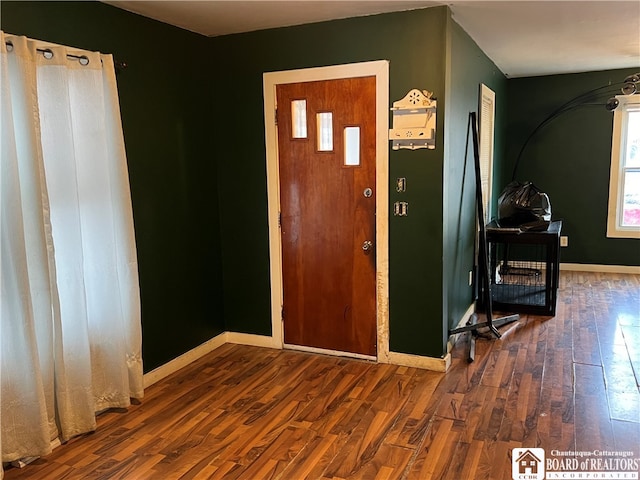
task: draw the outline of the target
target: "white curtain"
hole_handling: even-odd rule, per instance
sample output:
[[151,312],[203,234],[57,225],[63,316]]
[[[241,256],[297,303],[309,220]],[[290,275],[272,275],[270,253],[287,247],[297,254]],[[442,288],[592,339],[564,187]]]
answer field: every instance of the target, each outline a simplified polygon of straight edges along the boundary
[[[142,398],[141,324],[137,266],[130,195],[113,60],[111,56],[48,45],[0,32],[1,79],[0,264],[1,307],[0,316],[0,445],[3,462],[47,454],[54,438],[66,439],[96,429],[95,413],[108,408],[130,406],[130,398]],[[86,57],[82,61],[69,55]]]

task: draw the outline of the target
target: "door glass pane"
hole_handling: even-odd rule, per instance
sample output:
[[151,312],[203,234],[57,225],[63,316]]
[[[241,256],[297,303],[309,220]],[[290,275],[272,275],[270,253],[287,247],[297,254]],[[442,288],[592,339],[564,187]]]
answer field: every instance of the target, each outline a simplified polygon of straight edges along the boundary
[[318,151],[333,151],[333,135],[332,112],[322,112],[317,114],[317,135]]
[[293,100],[291,103],[292,129],[292,134],[293,138],[307,138],[307,127],[306,104],[306,100]]
[[360,165],[360,127],[345,127],[344,132],[345,156],[344,164],[348,166],[356,166]]
[[640,226],[640,170],[626,171],[624,177],[624,192],[623,203],[622,226]]

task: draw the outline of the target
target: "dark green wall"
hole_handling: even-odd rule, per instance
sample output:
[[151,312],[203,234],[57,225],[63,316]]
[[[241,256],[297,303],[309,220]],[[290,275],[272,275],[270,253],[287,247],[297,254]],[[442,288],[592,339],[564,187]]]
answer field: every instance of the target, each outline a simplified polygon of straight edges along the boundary
[[[263,115],[262,72],[385,59],[390,61],[390,102],[403,98],[411,88],[432,90],[436,97],[444,97],[444,43],[448,12],[446,7],[422,10],[364,17],[234,35],[212,39],[210,59],[215,59],[215,90],[217,114],[214,131],[217,139],[220,183],[222,252],[225,289],[224,299],[227,328],[232,331],[266,334],[271,332],[265,147]],[[390,218],[390,343],[392,351],[434,356],[442,356],[442,199],[443,117],[439,117],[437,148],[432,151],[391,151],[390,156],[390,182],[394,183],[396,177],[407,177],[407,192],[400,197],[391,187],[390,203],[401,199],[409,202],[409,216]],[[231,121],[233,128],[224,125]]]
[[501,131],[504,125],[507,79],[502,73],[457,23],[451,20],[447,41],[447,67],[444,182],[444,233],[443,237],[444,253],[445,316],[445,327],[443,341],[446,342],[448,329],[455,326],[472,302],[472,291],[468,283],[469,271],[473,270],[476,225],[475,174],[471,133],[467,144],[467,136],[470,112],[478,112],[479,86],[482,82],[494,91],[496,111],[495,122],[496,135],[494,139],[494,171],[499,172],[503,153]]
[[[1,2],[2,29],[6,32],[108,53],[129,63],[118,82],[133,201],[141,284],[145,371],[159,366],[225,330],[264,335],[271,334],[266,169],[262,87],[262,72],[376,60],[390,60],[390,103],[401,98],[413,87],[432,91],[438,100],[437,146],[435,150],[390,151],[390,208],[397,199],[409,202],[409,217],[390,217],[390,350],[435,357],[443,355],[448,328],[458,321],[472,300],[466,278],[473,263],[474,222],[473,171],[470,156],[465,159],[468,111],[477,111],[478,85],[484,82],[496,92],[496,195],[508,181],[516,151],[528,132],[549,110],[575,93],[623,77],[631,71],[507,80],[453,20],[447,7],[363,17],[207,39],[97,2]],[[604,239],[612,114],[587,107],[567,115],[550,126],[528,150],[519,173],[550,193],[556,218],[563,218],[571,246],[563,251],[563,262],[639,264],[637,241]],[[407,192],[399,195],[394,188],[396,177],[407,178]]]
[[144,368],[147,372],[224,331],[216,161],[210,133],[214,80],[212,73],[213,60],[204,61],[209,39],[96,2],[2,2],[0,6],[1,28],[5,32],[111,54],[117,59],[129,62],[128,68],[117,76],[130,179],[136,235],[142,304]]
[[[122,114],[129,165],[139,260],[143,315],[144,360],[147,372],[224,330],[268,335],[271,331],[266,179],[262,86],[262,72],[382,59],[390,60],[390,101],[402,98],[412,88],[427,89],[444,98],[444,48],[448,11],[447,7],[350,19],[208,39],[96,2],[2,2],[2,30],[58,43],[111,53],[130,65],[118,78]],[[439,357],[442,353],[443,312],[442,257],[442,209],[443,115],[439,115],[437,150],[390,152],[390,179],[406,176],[409,189],[402,198],[410,203],[410,217],[390,219],[390,338],[391,350]],[[398,199],[392,189],[390,203]]]
[[[582,106],[561,115],[547,125],[530,141],[523,154],[517,171],[516,180],[531,181],[550,196],[553,219],[563,219],[563,235],[569,236],[569,247],[561,249],[561,262],[612,265],[640,265],[640,241],[636,239],[611,239],[606,237],[606,230],[613,114],[602,106],[608,97],[620,93],[619,89],[612,89],[596,101],[601,105]],[[503,171],[502,188],[510,180],[516,158],[525,140],[542,120],[561,105],[578,95],[601,86],[622,81],[627,75],[637,72],[640,68],[514,79],[508,81],[508,104],[506,160]]]

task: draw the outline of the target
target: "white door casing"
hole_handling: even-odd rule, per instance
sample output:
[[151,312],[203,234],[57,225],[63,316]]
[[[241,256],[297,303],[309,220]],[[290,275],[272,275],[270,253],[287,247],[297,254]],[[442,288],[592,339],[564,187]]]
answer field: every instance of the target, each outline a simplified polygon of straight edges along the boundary
[[[267,174],[271,301],[272,341],[275,348],[284,348],[282,317],[283,290],[282,273],[282,249],[279,222],[280,205],[277,128],[275,119],[276,105],[276,85],[281,84],[369,76],[376,76],[376,240],[377,344],[377,361],[389,364],[389,311],[388,306],[389,288],[388,205],[389,191],[388,163],[389,151],[388,137],[389,97],[388,93],[389,77],[389,61],[384,60],[361,63],[276,72],[263,73],[265,133]],[[338,355],[359,356],[355,354],[342,352],[330,352]],[[317,350],[312,348],[304,348],[311,351]]]

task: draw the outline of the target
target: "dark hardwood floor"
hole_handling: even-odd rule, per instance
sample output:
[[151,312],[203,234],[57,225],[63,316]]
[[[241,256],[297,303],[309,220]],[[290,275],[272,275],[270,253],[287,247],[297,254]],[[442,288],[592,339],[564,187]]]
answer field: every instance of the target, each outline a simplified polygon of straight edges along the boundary
[[640,275],[562,272],[556,317],[524,316],[497,340],[478,340],[476,362],[467,365],[465,354],[466,339],[462,336],[453,350],[453,365],[446,375],[423,370],[303,353],[227,344],[184,369],[148,388],[142,403],[122,412],[101,414],[97,432],[73,440],[22,469],[10,468],[5,473],[5,480],[142,479],[410,479],[512,479],[512,448],[537,447],[547,451],[630,451],[640,461]]

